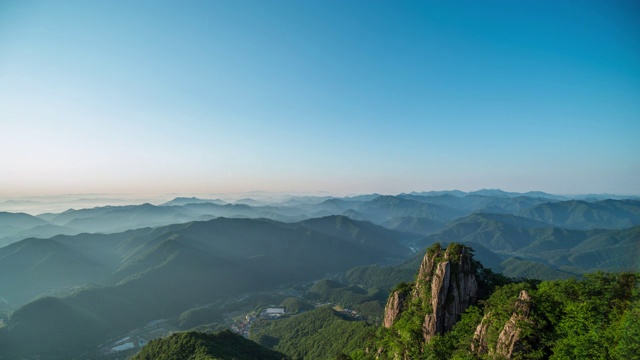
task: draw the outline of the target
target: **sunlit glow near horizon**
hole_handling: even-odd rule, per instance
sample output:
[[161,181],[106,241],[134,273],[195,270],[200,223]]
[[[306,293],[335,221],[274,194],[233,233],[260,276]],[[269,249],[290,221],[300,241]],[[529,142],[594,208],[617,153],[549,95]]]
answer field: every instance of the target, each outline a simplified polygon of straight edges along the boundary
[[556,194],[601,193],[640,195],[640,6],[634,1],[528,2],[480,2],[246,1],[115,1],[93,2],[2,1],[0,9],[0,198],[65,194],[122,194],[137,195],[235,193],[254,191],[347,194],[380,193],[393,194],[422,190],[499,188],[519,192],[538,190]]

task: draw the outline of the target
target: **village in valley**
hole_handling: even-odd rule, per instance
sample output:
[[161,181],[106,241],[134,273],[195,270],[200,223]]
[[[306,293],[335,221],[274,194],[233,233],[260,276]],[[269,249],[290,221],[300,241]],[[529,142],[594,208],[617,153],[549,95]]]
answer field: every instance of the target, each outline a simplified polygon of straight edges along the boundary
[[[316,281],[290,288],[250,293],[228,299],[223,302],[215,302],[204,307],[218,307],[227,308],[231,310],[223,314],[222,324],[209,330],[213,331],[228,328],[233,332],[249,338],[252,325],[258,320],[273,321],[301,314],[306,310],[296,309],[292,311],[283,305],[255,305],[256,299],[292,299],[307,302],[306,294]],[[174,333],[189,330],[178,327],[176,319],[159,319],[148,322],[144,327],[133,330],[126,334],[116,337],[101,345],[96,352],[82,356],[82,359],[94,358],[120,360],[128,359],[135,354],[148,343],[153,340],[167,337]],[[361,319],[360,315],[355,311],[330,302],[317,301],[310,304],[311,308],[330,307],[342,314],[355,319]]]

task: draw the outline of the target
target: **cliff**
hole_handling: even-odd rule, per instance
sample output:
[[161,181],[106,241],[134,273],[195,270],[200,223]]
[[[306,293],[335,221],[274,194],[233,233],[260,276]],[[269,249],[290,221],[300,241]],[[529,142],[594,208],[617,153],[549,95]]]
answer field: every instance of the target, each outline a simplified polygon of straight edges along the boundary
[[397,290],[392,292],[389,298],[385,307],[384,317],[383,322],[384,327],[390,328],[393,324],[399,317],[403,310],[406,302],[407,296],[407,291]]
[[472,260],[471,248],[452,242],[445,251],[438,242],[429,248],[421,264],[415,283],[402,285],[390,295],[385,308],[384,323],[385,327],[392,330],[405,313],[410,313],[412,318],[419,315],[423,319],[420,332],[425,343],[429,342],[435,335],[442,334],[451,329],[460,318],[461,313],[471,304],[476,301],[478,287],[475,264]]
[[[423,336],[427,342],[434,336],[450,330],[459,319],[461,314],[471,303],[475,302],[478,286],[471,260],[470,249],[459,244],[452,244],[447,248],[442,259],[442,249],[440,248],[432,254],[426,266],[432,266],[420,271],[426,274],[428,270],[432,273],[430,295],[432,312],[426,314],[423,326]],[[416,290],[421,297],[428,301],[428,288],[422,289],[417,285]]]
[[530,321],[528,317],[531,309],[532,300],[530,295],[526,290],[522,290],[519,295],[514,305],[515,310],[500,332],[494,347],[490,346],[488,341],[489,335],[489,328],[495,320],[492,313],[488,312],[477,327],[471,345],[471,350],[475,353],[479,355],[487,354],[491,357],[497,357],[501,358],[512,359],[517,352],[522,352],[521,340],[522,330],[521,323]]

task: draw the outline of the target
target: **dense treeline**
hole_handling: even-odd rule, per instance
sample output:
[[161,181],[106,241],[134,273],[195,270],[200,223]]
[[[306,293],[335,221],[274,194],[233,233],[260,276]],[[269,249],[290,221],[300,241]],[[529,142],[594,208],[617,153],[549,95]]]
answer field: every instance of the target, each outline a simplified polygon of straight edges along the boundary
[[278,360],[285,359],[284,355],[275,351],[270,350],[229,331],[223,331],[215,334],[209,334],[198,332],[192,332],[178,333],[164,339],[154,340],[144,347],[141,352],[134,356],[132,360],[174,360],[178,359],[187,360],[214,360],[218,359],[251,360],[259,359],[266,360]]
[[387,292],[377,288],[371,288],[367,290],[355,285],[347,285],[331,280],[320,280],[309,291],[307,298],[313,300],[332,304],[347,309],[353,310],[357,312],[358,316],[372,324],[380,324],[384,309],[384,304],[388,295]]
[[262,345],[281,352],[294,359],[317,360],[334,358],[343,353],[350,353],[360,348],[373,334],[375,327],[369,325],[363,321],[357,321],[351,318],[344,316],[328,307],[323,307],[291,318],[273,321],[256,321],[250,335],[251,339]]
[[[332,323],[329,309],[315,311],[303,317],[259,324],[251,337],[263,345],[279,350],[294,358],[329,358],[335,356],[356,359],[393,359],[399,354],[414,359],[493,359],[503,357],[496,349],[505,328],[511,326],[518,339],[510,358],[521,359],[635,359],[640,353],[640,322],[636,321],[640,312],[640,275],[633,273],[610,273],[598,272],[585,275],[579,279],[544,281],[524,279],[510,279],[483,267],[479,261],[472,260],[478,281],[478,302],[467,308],[453,329],[426,342],[423,338],[424,317],[419,309],[405,311],[391,329],[362,326],[361,330],[351,334],[366,344],[352,351],[349,343],[340,345],[348,331],[339,327],[321,326],[322,322]],[[326,280],[317,283],[310,291],[311,295],[323,300],[346,304],[355,304],[373,295],[359,287]],[[519,297],[523,290],[530,296],[530,307],[523,316],[514,318]],[[381,274],[382,268],[358,268],[359,276],[366,274]],[[394,289],[409,293],[413,291],[414,284],[401,282]],[[414,266],[415,259],[402,265],[386,269],[398,270],[407,265]],[[483,350],[478,342],[485,342]]]

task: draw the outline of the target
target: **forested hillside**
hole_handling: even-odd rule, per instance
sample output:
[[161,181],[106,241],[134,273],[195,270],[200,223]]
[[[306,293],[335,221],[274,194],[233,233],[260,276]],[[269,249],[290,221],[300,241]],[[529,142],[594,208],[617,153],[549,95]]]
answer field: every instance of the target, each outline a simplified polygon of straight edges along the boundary
[[284,353],[294,359],[307,359],[311,360],[334,359],[340,355],[358,350],[370,337],[373,333],[374,328],[363,321],[358,321],[327,307],[323,307],[291,318],[274,321],[258,322],[251,331],[251,339],[262,345]]
[[[366,322],[325,307],[281,320],[258,320],[251,329],[251,339],[269,348],[280,351],[294,359],[469,359],[640,359],[640,326],[637,319],[640,314],[640,276],[636,273],[589,273],[578,279],[545,281],[522,279],[510,279],[486,269],[473,257],[473,249],[453,242],[445,249],[438,244],[431,246],[422,260],[414,282],[397,284],[387,299],[382,325]],[[325,281],[317,284],[311,291],[324,299],[333,299],[335,304],[355,303],[367,294],[356,288]]]
[[164,339],[151,341],[143,350],[134,356],[132,360],[176,360],[180,359],[205,360],[283,360],[287,358],[282,354],[265,348],[257,344],[229,331],[225,331],[213,334],[209,334],[193,332],[179,333]]
[[[390,295],[385,312],[385,326],[378,329],[374,340],[361,351],[352,354],[352,359],[392,359],[400,357],[416,359],[616,359],[638,359],[640,352],[640,324],[636,320],[640,312],[640,276],[636,273],[601,273],[585,274],[582,280],[528,281],[515,282],[506,278],[496,283],[471,257],[471,249],[451,243],[445,252],[437,243],[427,253],[415,282],[398,286]],[[495,290],[488,292],[482,291],[495,285]]]

